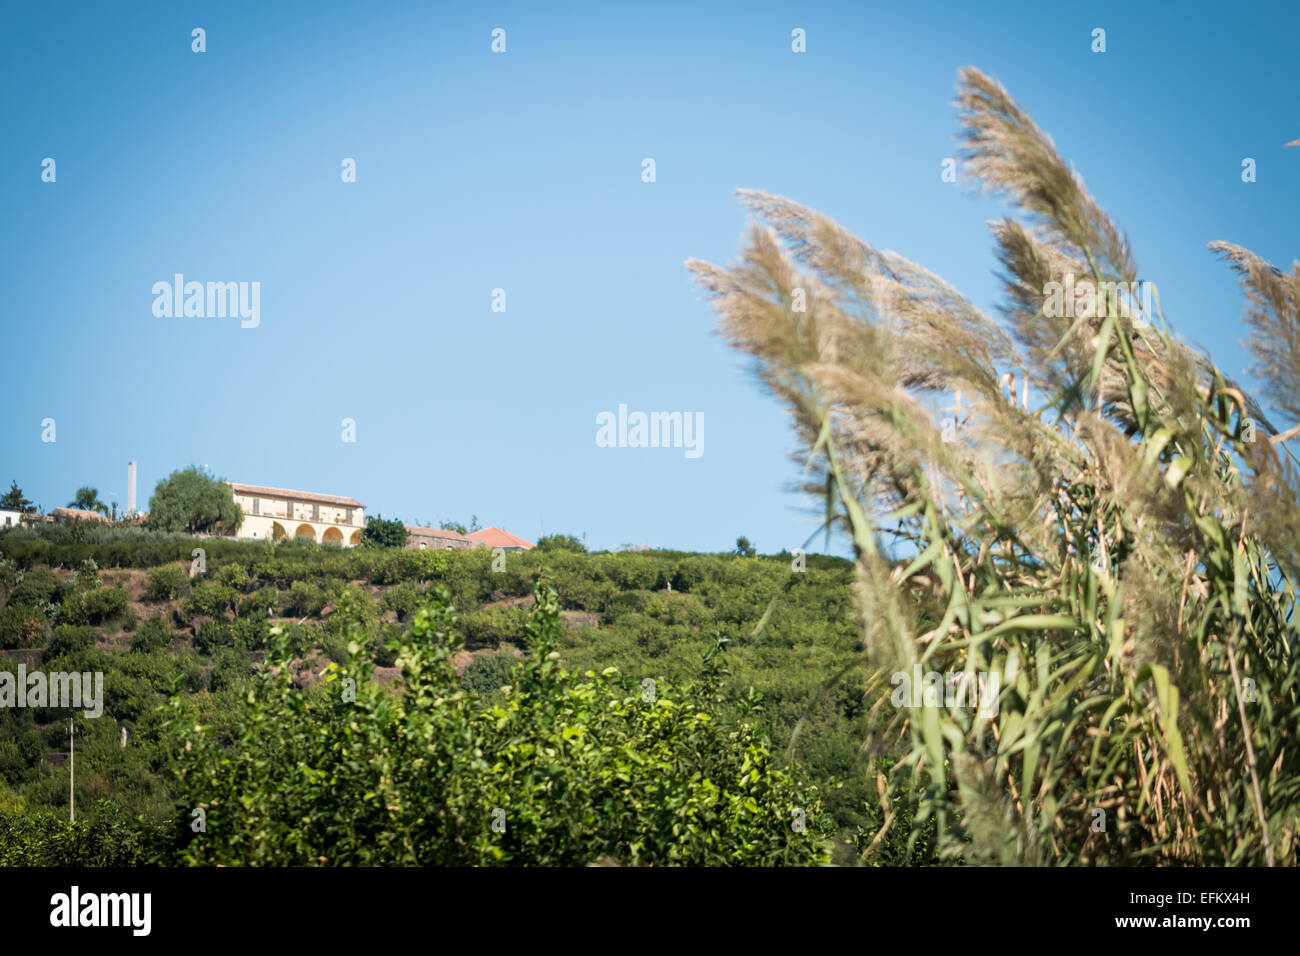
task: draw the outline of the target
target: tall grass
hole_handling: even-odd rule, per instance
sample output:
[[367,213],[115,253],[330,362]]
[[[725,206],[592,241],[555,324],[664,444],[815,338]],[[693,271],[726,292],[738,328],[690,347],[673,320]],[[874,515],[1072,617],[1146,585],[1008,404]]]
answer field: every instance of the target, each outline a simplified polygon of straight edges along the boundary
[[[992,230],[1003,269],[1005,301],[995,322],[934,273],[855,238],[830,219],[781,197],[745,190],[740,197],[757,217],[739,262],[724,268],[693,260],[687,264],[720,311],[719,334],[753,358],[762,383],[788,407],[806,460],[806,488],[825,499],[827,522],[851,534],[856,554],[854,597],[861,620],[861,658],[880,690],[878,730],[863,744],[868,754],[903,749],[880,792],[885,831],[899,818],[936,827],[939,853],[958,861],[1013,864],[1296,864],[1300,781],[1296,585],[1300,564],[1300,483],[1286,440],[1253,399],[1211,362],[1178,341],[1154,298],[1087,303],[1064,317],[1048,300],[1054,282],[1136,283],[1140,274],[1128,243],[1044,134],[996,81],[967,68],[958,95],[965,171],[1013,208]],[[1292,420],[1300,418],[1300,262],[1287,274],[1234,245],[1214,243],[1245,288],[1251,350],[1271,404]],[[920,671],[996,675],[1000,687],[993,713],[928,697],[915,707],[890,706],[892,675]],[[946,437],[932,410],[935,397],[959,391],[969,415]],[[938,625],[922,629],[920,605],[940,608]],[[902,563],[890,559],[885,540],[902,541]],[[864,840],[867,860],[883,841]]]

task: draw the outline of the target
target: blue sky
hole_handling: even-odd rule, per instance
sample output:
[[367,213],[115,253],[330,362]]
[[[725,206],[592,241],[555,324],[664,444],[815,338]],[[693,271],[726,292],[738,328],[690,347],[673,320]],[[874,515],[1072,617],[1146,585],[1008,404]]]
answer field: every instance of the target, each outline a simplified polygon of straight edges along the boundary
[[[711,334],[715,316],[682,267],[687,257],[732,261],[746,225],[734,189],[765,188],[828,213],[864,238],[931,267],[989,311],[1000,297],[986,223],[1000,208],[939,177],[957,129],[952,102],[958,68],[970,63],[999,78],[1042,125],[1132,241],[1143,277],[1155,281],[1174,327],[1237,375],[1245,363],[1240,296],[1232,276],[1204,247],[1215,238],[1241,243],[1284,267],[1299,255],[1300,151],[1282,145],[1300,136],[1300,7],[1290,4],[1131,5],[770,3],[602,5],[281,3],[7,4],[0,12],[0,73],[6,108],[0,151],[0,309],[5,331],[0,472],[47,509],[66,504],[83,483],[124,504],[126,461],[139,461],[142,505],[160,477],[194,462],[232,480],[356,496],[372,511],[414,522],[471,516],[533,539],[541,529],[587,535],[593,548],[627,544],[725,551],[743,534],[765,552],[797,547],[817,525],[808,503],[788,489],[799,475],[782,409],[758,390],[742,359]],[[261,324],[244,330],[237,319],[154,317],[152,286],[180,272],[189,280],[260,282]],[[704,413],[704,451],[596,447],[596,415],[618,408]],[[206,29],[207,53],[191,52],[191,28]],[[1092,28],[1106,29],[1106,53],[1090,52]],[[357,182],[340,182],[343,158],[357,160]],[[1257,160],[1257,182],[1241,182],[1242,158]],[[806,30],[807,53],[790,52],[793,28]],[[56,159],[57,182],[41,182],[43,158]],[[642,158],[655,159],[657,182],[641,182]],[[490,52],[495,27],[506,29],[506,53]],[[491,311],[492,289],[506,289],[506,312]],[[341,441],[343,418],[356,420],[356,442]],[[44,418],[56,420],[56,442],[41,442]]]

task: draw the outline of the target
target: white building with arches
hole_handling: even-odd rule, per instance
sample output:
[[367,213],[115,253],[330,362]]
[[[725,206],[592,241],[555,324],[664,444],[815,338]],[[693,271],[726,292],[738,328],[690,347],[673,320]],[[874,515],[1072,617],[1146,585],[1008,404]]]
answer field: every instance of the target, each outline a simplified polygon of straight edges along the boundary
[[361,544],[361,532],[365,525],[364,505],[353,498],[333,495],[229,482],[229,486],[243,513],[243,519],[235,537],[274,541],[290,538],[308,539],[320,543],[349,547]]

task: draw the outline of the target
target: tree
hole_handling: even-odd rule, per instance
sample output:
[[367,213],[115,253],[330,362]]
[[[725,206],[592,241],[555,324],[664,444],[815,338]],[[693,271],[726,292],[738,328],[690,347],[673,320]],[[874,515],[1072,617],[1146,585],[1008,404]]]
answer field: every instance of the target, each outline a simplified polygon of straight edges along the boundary
[[741,536],[736,541],[736,545],[732,553],[746,557],[752,557],[756,555],[756,550],[747,537]]
[[466,535],[480,530],[480,526],[476,515],[472,515],[470,524],[468,528],[464,524],[454,521],[441,521],[438,526],[443,530],[452,530],[462,535]]
[[362,532],[362,542],[367,545],[386,548],[400,548],[404,546],[408,535],[404,523],[396,519],[387,520],[376,514],[368,518],[366,526]]
[[107,515],[109,510],[106,504],[99,500],[97,489],[89,486],[83,486],[77,491],[73,501],[66,506]]
[[26,499],[21,490],[13,479],[10,491],[0,498],[0,510],[12,510],[27,514],[36,511],[31,500]]
[[233,534],[242,522],[243,514],[229,486],[222,480],[213,477],[194,465],[182,470],[176,471],[158,483],[150,499],[147,525],[153,529],[169,531],[185,531],[192,534],[203,533]]
[[538,541],[536,546],[539,551],[567,551],[581,553],[585,553],[586,549],[578,538],[565,534],[552,534],[541,537]]

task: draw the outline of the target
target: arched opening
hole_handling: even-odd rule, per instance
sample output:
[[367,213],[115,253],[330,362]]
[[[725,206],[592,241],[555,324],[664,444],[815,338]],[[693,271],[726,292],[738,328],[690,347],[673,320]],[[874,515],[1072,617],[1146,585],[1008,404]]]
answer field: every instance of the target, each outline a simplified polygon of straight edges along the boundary
[[299,526],[295,533],[295,537],[299,539],[308,539],[314,542],[316,540],[314,529],[308,524],[304,523]]
[[361,532],[359,531],[354,531],[351,536],[350,540],[350,544],[354,546],[358,546],[362,543]]
[[325,530],[322,536],[322,543],[336,545],[341,547],[344,541],[343,534],[338,528],[330,527]]
[[273,522],[271,529],[271,538],[273,542],[280,542],[285,538],[287,533],[284,527],[279,522]]

